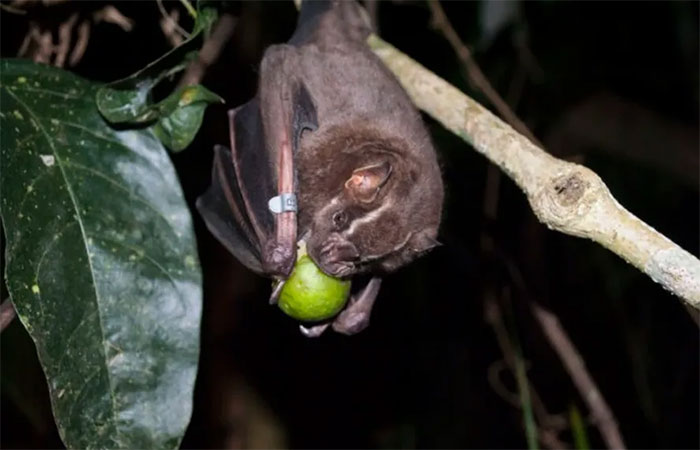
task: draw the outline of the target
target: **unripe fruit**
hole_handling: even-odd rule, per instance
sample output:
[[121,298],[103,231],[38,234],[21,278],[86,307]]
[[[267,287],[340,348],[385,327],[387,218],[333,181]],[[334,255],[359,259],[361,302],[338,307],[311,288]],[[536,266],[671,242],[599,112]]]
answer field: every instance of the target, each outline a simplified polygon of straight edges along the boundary
[[278,305],[287,315],[301,321],[312,322],[324,320],[332,317],[342,310],[346,303],[349,295],[351,284],[351,280],[344,280],[332,277],[322,272],[306,252],[305,246],[302,242],[297,255],[297,260],[290,276],[283,287],[279,298]]

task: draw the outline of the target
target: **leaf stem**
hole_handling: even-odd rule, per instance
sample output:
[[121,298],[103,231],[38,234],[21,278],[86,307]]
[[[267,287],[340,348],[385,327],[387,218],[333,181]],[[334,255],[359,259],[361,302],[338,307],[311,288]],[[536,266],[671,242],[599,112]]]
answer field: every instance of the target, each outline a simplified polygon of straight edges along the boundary
[[572,434],[574,438],[575,448],[578,450],[586,450],[590,449],[590,446],[585,427],[581,414],[576,405],[572,403],[569,408],[569,415]]
[[[173,17],[168,14],[163,4],[163,0],[156,0],[159,10],[161,14],[164,19],[171,23],[175,31],[182,37],[186,39],[190,37],[190,33],[185,30],[175,21]],[[165,28],[164,31],[165,33]]]
[[515,361],[515,375],[518,388],[524,424],[527,443],[529,450],[536,450],[539,448],[537,438],[538,433],[533,414],[532,403],[530,396],[530,389],[525,367],[525,363],[516,325],[512,309],[509,304],[509,313],[512,342],[514,351]]
[[188,0],[180,0],[181,4],[186,8],[191,17],[192,17],[197,20],[198,15],[196,10],[191,4]]

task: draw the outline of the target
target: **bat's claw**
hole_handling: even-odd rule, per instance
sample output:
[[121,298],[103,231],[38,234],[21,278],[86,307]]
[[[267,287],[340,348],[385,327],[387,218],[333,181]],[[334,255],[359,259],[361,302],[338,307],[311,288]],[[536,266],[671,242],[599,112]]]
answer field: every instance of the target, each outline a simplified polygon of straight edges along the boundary
[[341,334],[352,335],[359,333],[368,327],[370,323],[370,311],[356,311],[351,308],[348,308],[339,315],[333,323],[332,326],[335,331]]
[[286,280],[281,280],[277,282],[273,288],[272,292],[269,299],[269,305],[273,305],[277,304],[282,290],[286,282]]
[[381,279],[377,277],[373,277],[357,296],[353,296],[350,301],[348,306],[336,317],[332,324],[333,329],[340,334],[351,335],[359,333],[369,326],[372,308],[378,294],[381,283]]
[[308,328],[303,325],[299,325],[300,330],[303,335],[310,338],[315,338],[320,336],[328,327],[331,323],[326,323],[318,325],[312,326]]
[[266,274],[278,277],[287,277],[291,272],[296,259],[296,246],[294,245],[291,247],[283,245],[275,241],[270,241],[267,247],[264,251],[263,258],[263,267]]

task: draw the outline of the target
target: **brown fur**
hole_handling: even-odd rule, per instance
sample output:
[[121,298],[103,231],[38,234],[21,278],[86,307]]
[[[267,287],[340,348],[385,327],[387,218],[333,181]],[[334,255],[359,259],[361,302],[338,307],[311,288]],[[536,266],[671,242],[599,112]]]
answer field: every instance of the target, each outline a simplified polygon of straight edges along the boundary
[[[308,236],[308,246],[311,256],[327,272],[341,277],[368,271],[391,271],[409,262],[435,245],[443,204],[443,186],[435,152],[420,115],[398,82],[364,43],[369,31],[355,2],[335,2],[330,9],[322,14],[302,44],[293,47],[300,79],[312,97],[317,114],[318,129],[303,134],[295,159],[297,164],[299,207],[299,237]],[[357,202],[344,185],[356,169],[386,162],[391,165],[391,174],[370,203]]]

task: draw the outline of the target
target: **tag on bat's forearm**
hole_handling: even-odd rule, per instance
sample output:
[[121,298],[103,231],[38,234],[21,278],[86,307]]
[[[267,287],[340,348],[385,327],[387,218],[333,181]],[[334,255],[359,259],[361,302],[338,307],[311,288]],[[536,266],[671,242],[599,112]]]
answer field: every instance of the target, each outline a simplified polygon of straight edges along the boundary
[[270,211],[276,214],[292,211],[295,212],[297,211],[297,199],[295,194],[291,193],[283,193],[283,194],[276,196],[272,198],[268,201],[268,207]]

